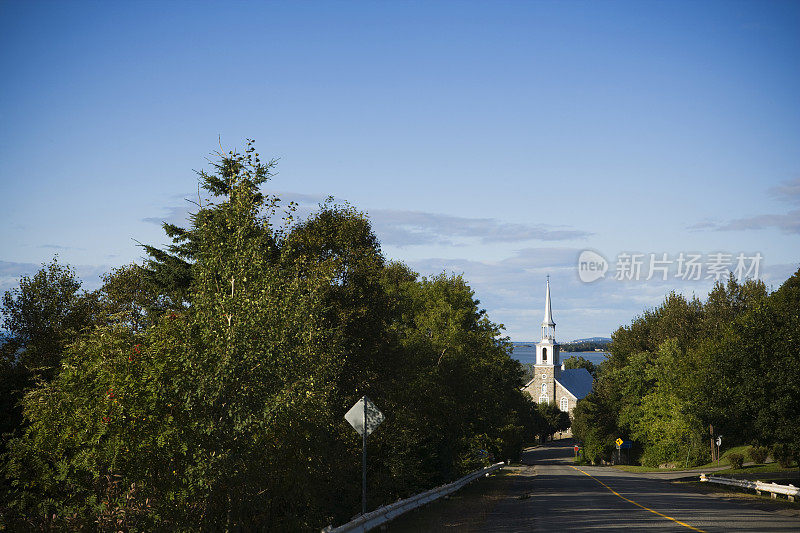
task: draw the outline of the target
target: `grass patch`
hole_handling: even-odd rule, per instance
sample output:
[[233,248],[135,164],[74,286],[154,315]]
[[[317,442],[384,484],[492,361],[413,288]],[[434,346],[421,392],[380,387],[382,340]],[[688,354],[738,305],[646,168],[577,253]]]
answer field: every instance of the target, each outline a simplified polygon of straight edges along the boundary
[[620,470],[628,472],[638,472],[642,473],[653,472],[666,472],[688,470],[699,470],[715,468],[724,466],[728,468],[714,472],[716,474],[753,473],[773,473],[796,469],[797,465],[785,468],[774,462],[765,464],[745,466],[739,469],[734,469],[730,467],[729,455],[735,453],[742,454],[745,458],[745,462],[749,461],[749,455],[750,445],[741,445],[725,450],[722,455],[719,462],[710,462],[697,466],[690,465],[687,469],[681,463],[675,468],[663,468],[635,465],[614,465],[613,467]]
[[742,455],[745,457],[745,461],[749,461],[749,451],[751,447],[750,445],[741,445],[725,450],[722,454],[719,464],[715,461],[716,462],[709,462],[703,465],[690,468],[712,468],[717,466],[730,465],[728,457],[731,453],[737,453]]
[[655,472],[668,472],[672,471],[685,470],[682,466],[679,468],[674,468],[670,469],[664,468],[653,467],[638,465],[613,465],[613,468],[624,471],[629,472],[640,473]]
[[715,472],[715,474],[738,474],[742,473],[746,474],[765,473],[776,473],[792,471],[796,470],[798,466],[782,467],[777,463],[769,463],[765,464],[745,466],[738,469],[729,468]]

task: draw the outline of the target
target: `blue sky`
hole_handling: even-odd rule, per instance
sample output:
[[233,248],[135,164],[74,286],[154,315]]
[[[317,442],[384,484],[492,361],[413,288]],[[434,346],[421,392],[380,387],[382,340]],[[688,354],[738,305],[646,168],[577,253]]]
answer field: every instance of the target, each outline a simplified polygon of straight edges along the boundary
[[[271,188],[308,211],[329,194],[370,214],[385,254],[427,275],[445,270],[464,274],[494,321],[503,322],[513,340],[536,339],[542,314],[545,274],[552,275],[553,306],[560,339],[609,334],[646,308],[658,304],[669,289],[704,296],[714,279],[636,280],[613,280],[619,253],[664,254],[762,254],[759,276],[775,288],[800,266],[800,3],[794,2],[64,2],[60,3],[1,1],[0,16],[0,291],[56,254],[77,268],[89,289],[98,286],[98,274],[142,257],[135,242],[164,243],[159,220],[183,221],[198,186],[193,170],[203,168],[220,138],[225,149],[241,147],[246,137],[255,138],[261,154],[281,159]],[[578,280],[577,256],[585,248],[601,253],[611,265],[606,277],[589,284]]]

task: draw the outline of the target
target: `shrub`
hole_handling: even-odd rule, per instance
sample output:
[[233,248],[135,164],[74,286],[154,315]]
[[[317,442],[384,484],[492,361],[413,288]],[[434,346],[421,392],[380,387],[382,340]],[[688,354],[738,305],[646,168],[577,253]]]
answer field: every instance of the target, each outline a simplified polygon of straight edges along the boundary
[[744,461],[744,455],[737,453],[730,453],[728,456],[728,460],[730,464],[734,469],[738,469],[742,468]]
[[772,456],[775,461],[778,462],[781,467],[786,468],[790,466],[792,462],[793,458],[793,453],[787,445],[783,443],[779,443],[774,445],[772,449]]
[[749,451],[749,457],[754,463],[761,464],[765,463],[769,452],[768,448],[764,446],[752,446]]
[[512,424],[509,424],[500,428],[500,449],[501,456],[499,460],[509,460],[513,462],[519,462],[521,454],[524,427]]
[[586,459],[584,455],[582,453],[581,455],[574,459],[574,464],[578,466],[591,466],[592,462]]

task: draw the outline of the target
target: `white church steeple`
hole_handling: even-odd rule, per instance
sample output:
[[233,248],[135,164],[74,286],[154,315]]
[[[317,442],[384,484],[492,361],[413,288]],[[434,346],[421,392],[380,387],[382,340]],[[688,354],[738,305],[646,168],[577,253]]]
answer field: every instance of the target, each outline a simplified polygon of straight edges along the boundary
[[545,306],[544,318],[542,322],[542,334],[541,341],[537,343],[536,356],[536,365],[554,368],[557,373],[560,365],[559,358],[559,346],[555,339],[555,323],[552,317],[552,313],[549,278],[548,274],[546,283]]
[[542,324],[542,340],[549,339],[555,342],[555,327],[556,325],[552,317],[550,292],[549,275],[547,276],[545,305],[545,312]]

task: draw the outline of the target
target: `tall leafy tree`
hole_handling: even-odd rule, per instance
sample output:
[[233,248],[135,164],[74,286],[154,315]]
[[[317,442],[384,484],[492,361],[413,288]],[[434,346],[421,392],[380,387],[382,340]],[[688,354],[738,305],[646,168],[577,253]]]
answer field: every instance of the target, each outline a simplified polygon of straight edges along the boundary
[[92,311],[91,301],[80,290],[81,283],[72,268],[62,264],[55,258],[31,277],[25,275],[20,279],[19,287],[6,292],[2,299],[3,328],[9,333],[5,358],[14,358],[14,363],[22,365],[42,376],[49,377],[59,364],[62,352],[74,336],[91,323]]
[[32,276],[22,276],[18,287],[4,293],[0,307],[2,318],[0,330],[5,330],[6,334],[0,347],[0,433],[4,447],[6,435],[20,428],[22,421],[19,402],[24,392],[34,386],[37,381],[48,381],[54,376],[60,364],[65,347],[94,322],[95,301],[93,296],[80,290],[81,284],[73,269],[54,258]]

